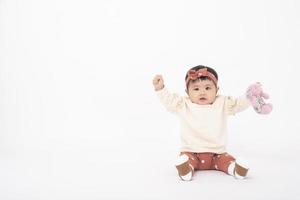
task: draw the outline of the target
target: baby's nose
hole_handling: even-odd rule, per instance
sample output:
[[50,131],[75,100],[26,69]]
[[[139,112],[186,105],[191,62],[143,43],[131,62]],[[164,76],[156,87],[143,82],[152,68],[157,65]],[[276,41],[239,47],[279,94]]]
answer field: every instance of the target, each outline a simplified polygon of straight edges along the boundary
[[205,94],[206,92],[206,90],[204,89],[200,89],[199,93],[201,94]]

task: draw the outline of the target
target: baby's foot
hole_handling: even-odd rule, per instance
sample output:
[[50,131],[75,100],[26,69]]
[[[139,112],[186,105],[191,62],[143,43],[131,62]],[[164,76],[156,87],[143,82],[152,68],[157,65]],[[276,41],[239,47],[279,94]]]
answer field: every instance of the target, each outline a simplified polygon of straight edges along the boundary
[[228,169],[228,173],[233,176],[237,179],[245,179],[249,170],[249,168],[244,165],[241,164],[237,162],[233,162],[229,167]]
[[235,163],[234,177],[238,179],[242,179],[246,178],[249,168],[248,168],[245,166],[243,166],[237,163]]
[[184,155],[179,156],[177,160],[176,165],[175,165],[178,171],[178,174],[181,179],[185,181],[190,181],[192,178],[194,171],[193,167],[188,161],[189,159],[187,155],[183,154]]

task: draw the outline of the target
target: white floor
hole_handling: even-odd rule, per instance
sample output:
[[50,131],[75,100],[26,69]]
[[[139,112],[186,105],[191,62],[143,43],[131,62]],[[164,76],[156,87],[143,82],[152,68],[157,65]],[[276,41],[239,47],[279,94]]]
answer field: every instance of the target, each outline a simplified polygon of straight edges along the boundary
[[[277,152],[273,152],[261,151],[265,147],[259,143],[255,145],[246,144],[239,146],[234,144],[232,150],[240,149],[238,154],[243,156],[247,161],[251,169],[248,180],[237,180],[225,174],[215,171],[205,171],[197,172],[192,182],[183,182],[177,176],[176,171],[173,165],[177,154],[176,139],[176,133],[166,133],[167,127],[161,128],[162,132],[158,133],[151,132],[159,129],[154,126],[142,132],[135,130],[129,132],[129,127],[118,127],[119,131],[103,134],[102,138],[96,137],[94,142],[92,135],[87,134],[91,140],[64,138],[60,142],[52,143],[48,140],[41,141],[41,147],[37,149],[26,149],[13,153],[1,153],[0,166],[0,200],[26,199],[30,200],[39,199],[62,199],[156,199],[244,199],[297,199],[300,195],[299,188],[300,178],[299,173],[300,165],[297,156],[297,151],[292,151],[289,145],[281,145]],[[162,125],[158,121],[155,125]],[[138,123],[143,124],[142,119]],[[64,139],[65,144],[61,143]]]
[[[223,199],[236,200],[293,200],[300,199],[300,161],[298,155],[300,151],[299,115],[300,111],[299,74],[300,20],[300,1],[290,0],[230,1],[214,0],[182,1],[178,0],[152,1],[129,0],[99,1],[61,0],[55,1],[27,0],[0,0],[0,200],[113,200],[117,199],[140,200],[219,200]],[[200,64],[211,66],[219,73],[220,93],[225,95],[242,96],[249,84],[260,81],[271,97],[270,102],[275,106],[270,116],[260,116],[250,109],[242,113],[229,123],[230,133],[228,152],[237,158],[241,157],[250,164],[250,177],[241,181],[216,171],[197,172],[192,182],[183,182],[178,178],[174,165],[179,149],[178,121],[163,108],[155,94],[152,84],[154,74],[163,74],[167,89],[185,96],[184,76],[189,68]]]

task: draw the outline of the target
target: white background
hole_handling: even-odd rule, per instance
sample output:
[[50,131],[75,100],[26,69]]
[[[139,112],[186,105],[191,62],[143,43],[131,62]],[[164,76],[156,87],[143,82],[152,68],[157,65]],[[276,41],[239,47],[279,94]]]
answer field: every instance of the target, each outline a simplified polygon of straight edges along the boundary
[[[0,0],[0,200],[26,199],[30,200],[39,199],[220,199],[299,199],[300,163],[298,154],[300,149],[299,122],[299,102],[300,2],[295,0],[217,1],[186,1],[96,0],[92,1],[64,0],[49,1],[33,0]],[[219,75],[220,94],[238,96],[244,93],[248,85],[256,81],[260,81],[274,106],[273,112],[267,116],[258,115],[251,108],[229,120],[230,133],[228,151],[233,155],[246,160],[251,169],[248,180],[239,181],[222,173],[214,171],[197,172],[192,182],[181,182],[173,165],[179,150],[179,127],[177,119],[163,108],[153,90],[152,79],[155,74],[162,74],[169,90],[184,95],[184,77],[187,69],[200,64],[215,68]]]

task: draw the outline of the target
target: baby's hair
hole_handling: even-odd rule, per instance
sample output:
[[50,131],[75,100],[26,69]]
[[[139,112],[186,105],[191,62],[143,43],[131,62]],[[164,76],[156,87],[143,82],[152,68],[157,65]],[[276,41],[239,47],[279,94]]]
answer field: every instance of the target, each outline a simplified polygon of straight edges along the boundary
[[[207,68],[207,71],[213,74],[218,81],[218,75],[216,71],[212,68],[202,65],[197,65],[199,66],[196,66],[192,68],[186,73],[185,80],[186,81],[188,77],[188,73],[190,70],[194,70],[196,71],[200,69]],[[210,78],[206,77],[199,77],[197,80],[208,80],[206,79],[210,80]],[[192,82],[196,81],[196,80],[192,80]]]

